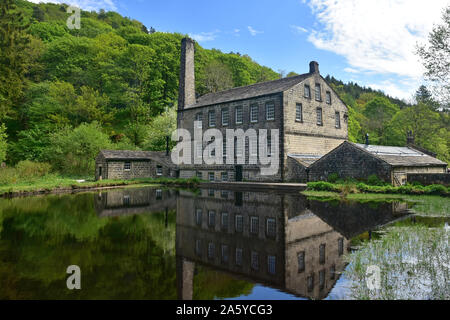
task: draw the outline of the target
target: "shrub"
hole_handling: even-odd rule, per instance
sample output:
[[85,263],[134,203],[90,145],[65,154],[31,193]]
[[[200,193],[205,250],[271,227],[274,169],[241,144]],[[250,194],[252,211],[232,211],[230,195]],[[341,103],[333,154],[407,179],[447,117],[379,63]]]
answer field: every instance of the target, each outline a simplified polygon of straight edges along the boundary
[[432,185],[431,185],[424,187],[424,192],[427,194],[441,195],[445,195],[448,194],[448,191],[446,187],[442,185],[434,184]]
[[35,162],[28,160],[23,160],[25,161],[21,161],[15,166],[16,170],[19,177],[23,179],[41,177],[46,175],[49,174],[49,173],[51,169],[51,165],[47,163],[43,163]]
[[367,184],[369,185],[376,186],[380,186],[384,185],[384,181],[378,178],[378,176],[374,174],[371,174],[367,179]]
[[336,181],[340,178],[339,177],[338,173],[331,173],[328,177],[328,182],[333,183],[338,182]]
[[320,182],[308,182],[307,185],[309,189],[319,191],[336,191],[336,192],[340,191],[339,188],[331,183],[322,181],[318,181]]

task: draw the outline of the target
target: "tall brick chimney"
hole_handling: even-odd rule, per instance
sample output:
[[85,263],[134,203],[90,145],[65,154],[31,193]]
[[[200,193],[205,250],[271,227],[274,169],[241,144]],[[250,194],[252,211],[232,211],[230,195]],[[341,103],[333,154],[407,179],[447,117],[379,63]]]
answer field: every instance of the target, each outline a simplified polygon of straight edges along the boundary
[[182,39],[181,44],[181,52],[180,71],[179,92],[178,105],[178,109],[181,110],[185,108],[185,106],[195,104],[196,100],[195,91],[195,74],[194,57],[195,51],[194,40],[187,37]]
[[319,73],[319,66],[318,62],[315,61],[311,61],[309,65],[310,69],[309,73]]
[[407,132],[407,146],[413,146],[415,143],[415,137],[412,131],[410,130],[408,131]]

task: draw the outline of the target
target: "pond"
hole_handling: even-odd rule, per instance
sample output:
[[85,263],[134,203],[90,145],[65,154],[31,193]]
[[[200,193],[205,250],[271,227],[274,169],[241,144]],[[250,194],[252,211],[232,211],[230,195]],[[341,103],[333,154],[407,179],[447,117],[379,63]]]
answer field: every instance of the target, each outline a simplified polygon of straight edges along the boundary
[[[0,199],[0,299],[335,299],[396,298],[411,286],[416,291],[402,298],[449,299],[449,280],[448,217],[422,217],[411,214],[410,203],[399,201],[365,201],[313,200],[297,193],[249,192],[230,190],[183,190],[136,187],[97,192],[5,199]],[[81,272],[81,289],[69,290],[67,286],[67,267],[77,265]],[[367,267],[374,264],[381,269],[380,288],[367,290]],[[400,255],[400,268],[393,262]]]

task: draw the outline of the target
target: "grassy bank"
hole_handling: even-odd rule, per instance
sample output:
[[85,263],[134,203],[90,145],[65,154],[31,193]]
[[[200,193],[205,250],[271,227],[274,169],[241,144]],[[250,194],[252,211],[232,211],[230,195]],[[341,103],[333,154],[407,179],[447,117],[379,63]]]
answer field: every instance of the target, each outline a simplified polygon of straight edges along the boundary
[[151,178],[144,178],[128,180],[102,180],[100,181],[86,180],[82,182],[77,182],[80,178],[58,176],[58,175],[51,174],[32,179],[19,180],[14,183],[0,185],[0,195],[1,197],[25,195],[46,193],[62,191],[81,190],[86,190],[95,188],[117,186],[121,186],[141,184],[148,184],[187,187],[197,187],[200,181],[198,178],[186,179],[164,178],[153,179]]
[[346,182],[335,183],[321,181],[317,182],[307,182],[307,191],[326,191],[339,193],[345,195],[359,193],[391,194],[426,195],[450,196],[450,187],[446,187],[442,185],[435,185],[423,186],[418,184],[401,186],[395,187],[387,184],[377,185],[372,185],[361,182],[352,181]]

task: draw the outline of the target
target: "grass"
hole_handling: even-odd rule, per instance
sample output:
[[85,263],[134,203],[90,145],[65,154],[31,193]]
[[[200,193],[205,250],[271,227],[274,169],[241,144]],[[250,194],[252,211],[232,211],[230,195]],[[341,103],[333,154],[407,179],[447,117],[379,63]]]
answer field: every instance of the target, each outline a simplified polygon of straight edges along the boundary
[[[413,226],[393,227],[385,229],[382,236],[376,240],[364,242],[358,250],[347,257],[349,264],[344,273],[351,283],[351,298],[358,299],[380,299],[384,300],[401,299],[437,299],[442,300],[450,298],[450,269],[448,263],[450,259],[450,252],[448,244],[448,230],[442,226],[432,228],[421,224]],[[380,269],[379,287],[371,290],[367,285],[367,281],[372,277],[367,272],[369,266],[376,266]]]
[[159,178],[143,178],[127,180],[107,180],[95,181],[87,179],[85,182],[76,182],[81,178],[67,177],[52,174],[32,179],[17,181],[16,183],[4,184],[0,185],[0,196],[10,196],[23,195],[37,193],[46,193],[59,190],[71,190],[88,189],[112,186],[121,186],[141,184],[151,184],[186,187],[196,187],[200,183],[199,179],[195,177],[191,179]]

